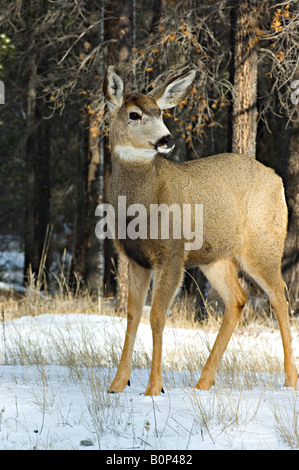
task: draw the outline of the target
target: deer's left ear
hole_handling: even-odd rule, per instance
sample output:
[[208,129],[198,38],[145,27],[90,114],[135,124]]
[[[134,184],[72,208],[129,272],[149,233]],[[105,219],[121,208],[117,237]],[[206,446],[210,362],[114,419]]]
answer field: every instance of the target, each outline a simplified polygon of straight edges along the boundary
[[121,107],[124,101],[125,93],[125,86],[123,78],[120,72],[113,66],[109,66],[107,70],[104,82],[103,89],[105,97],[108,102],[110,110],[114,110]]
[[168,81],[166,83],[155,88],[149,93],[156,101],[160,109],[169,109],[177,105],[184,99],[187,94],[188,90],[194,79],[197,72],[193,70]]

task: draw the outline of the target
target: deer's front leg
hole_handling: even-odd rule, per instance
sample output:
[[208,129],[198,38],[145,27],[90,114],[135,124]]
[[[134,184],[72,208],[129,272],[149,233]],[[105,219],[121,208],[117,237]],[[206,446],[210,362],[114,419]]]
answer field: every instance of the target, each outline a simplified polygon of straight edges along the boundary
[[162,378],[161,359],[162,361],[162,338],[166,315],[167,311],[180,284],[182,277],[183,269],[179,261],[175,266],[173,262],[154,270],[154,284],[153,299],[150,317],[150,321],[152,330],[153,344],[153,349],[151,370],[148,384],[145,395],[155,396],[160,394],[163,385]]
[[152,271],[144,268],[140,266],[133,261],[129,259],[129,287],[127,313],[127,329],[122,354],[117,373],[109,389],[110,392],[122,392],[130,379],[133,349],[137,331],[141,316],[143,307],[148,289]]

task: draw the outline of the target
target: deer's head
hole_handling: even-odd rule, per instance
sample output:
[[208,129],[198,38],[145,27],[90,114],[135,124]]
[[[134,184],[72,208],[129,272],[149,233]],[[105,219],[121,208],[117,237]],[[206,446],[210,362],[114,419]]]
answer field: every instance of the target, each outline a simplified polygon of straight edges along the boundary
[[195,76],[195,71],[191,71],[175,78],[169,79],[166,83],[154,88],[148,95],[138,93],[126,94],[124,81],[120,72],[115,67],[110,66],[107,71],[104,83],[104,93],[108,103],[110,118],[110,141],[113,153],[115,153],[122,159],[129,161],[149,161],[158,153],[167,154],[174,148],[175,140],[167,128],[163,121],[162,110],[172,108],[178,104],[184,99]]

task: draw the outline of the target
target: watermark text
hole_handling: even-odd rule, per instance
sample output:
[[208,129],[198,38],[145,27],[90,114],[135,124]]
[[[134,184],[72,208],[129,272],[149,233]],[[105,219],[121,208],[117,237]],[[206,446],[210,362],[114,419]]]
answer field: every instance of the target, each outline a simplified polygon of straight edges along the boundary
[[170,205],[164,204],[150,204],[148,210],[143,204],[137,203],[127,206],[126,196],[119,196],[116,210],[112,205],[107,203],[97,206],[95,213],[96,216],[100,216],[101,220],[96,224],[95,231],[97,238],[102,240],[106,238],[111,239],[124,239],[128,238],[132,240],[141,239],[149,239],[153,240],[158,239],[184,239],[184,246],[185,250],[197,250],[201,248],[203,243],[203,204],[183,204],[181,205],[174,203]]

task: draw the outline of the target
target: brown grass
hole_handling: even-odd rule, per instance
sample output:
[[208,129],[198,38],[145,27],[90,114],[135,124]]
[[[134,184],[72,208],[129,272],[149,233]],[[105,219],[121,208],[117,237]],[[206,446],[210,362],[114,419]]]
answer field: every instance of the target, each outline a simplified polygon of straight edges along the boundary
[[[23,295],[11,289],[7,291],[0,290],[0,311],[2,319],[9,320],[23,316],[35,316],[47,313],[56,314],[76,313],[81,314],[94,314],[118,316],[113,299],[107,299],[91,296],[88,289],[79,288],[74,290],[69,289],[66,284],[58,283],[58,288],[51,293],[47,290],[42,291],[33,285],[29,286]],[[175,300],[168,314],[166,325],[175,328],[199,328],[214,331],[219,330],[223,316],[223,306],[214,292],[206,302],[207,315],[201,322],[195,321],[195,297],[191,297],[182,293]],[[277,321],[269,302],[264,299],[257,308],[255,299],[249,298],[237,327],[237,331],[262,326],[272,329],[277,329]],[[149,324],[149,314],[150,306],[145,308],[141,321]],[[290,320],[292,327],[299,327],[299,317],[290,314]]]

